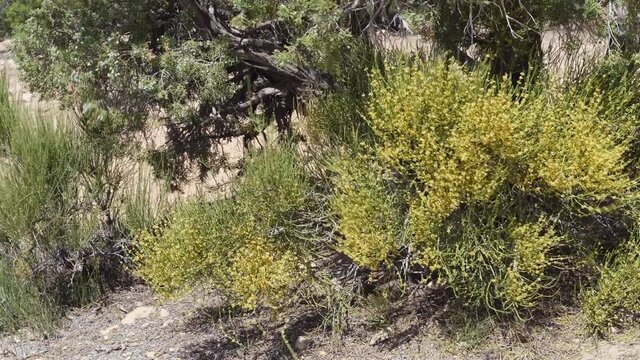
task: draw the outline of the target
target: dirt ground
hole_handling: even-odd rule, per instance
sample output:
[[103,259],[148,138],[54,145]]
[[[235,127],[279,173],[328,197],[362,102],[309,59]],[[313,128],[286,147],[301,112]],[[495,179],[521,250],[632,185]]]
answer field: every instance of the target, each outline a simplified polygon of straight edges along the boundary
[[[162,301],[145,285],[138,285],[115,293],[101,302],[88,307],[71,311],[62,321],[60,328],[48,337],[26,331],[0,338],[0,359],[94,359],[98,360],[137,359],[272,359],[293,358],[277,330],[264,327],[259,314],[240,314],[226,320],[219,311],[222,305],[216,295],[192,295],[176,301]],[[289,334],[287,341],[298,359],[382,360],[455,359],[489,360],[498,359],[528,359],[625,360],[640,359],[640,338],[637,331],[612,335],[612,339],[597,342],[581,333],[578,315],[569,315],[550,320],[512,338],[506,331],[482,333],[481,326],[470,332],[460,328],[458,333],[449,332],[430,315],[414,313],[402,318],[383,330],[354,331],[346,337],[334,336],[318,327],[319,323],[311,318],[303,318],[295,321],[307,322],[301,333]]]

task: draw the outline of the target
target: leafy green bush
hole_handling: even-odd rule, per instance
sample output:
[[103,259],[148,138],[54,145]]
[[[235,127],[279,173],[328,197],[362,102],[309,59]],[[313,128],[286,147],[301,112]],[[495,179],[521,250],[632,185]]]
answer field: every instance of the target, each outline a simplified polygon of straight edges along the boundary
[[142,234],[139,238],[136,259],[139,265],[139,274],[158,291],[167,296],[179,294],[199,284],[211,285],[220,290],[234,303],[252,309],[262,302],[274,308],[286,302],[289,291],[305,276],[304,256],[305,240],[298,235],[298,214],[304,207],[309,185],[294,150],[284,146],[253,155],[247,160],[244,176],[239,179],[232,196],[211,202],[197,201],[180,206],[171,216],[166,226]]
[[34,10],[39,8],[42,4],[43,0],[12,0],[2,8],[2,23],[3,31],[10,34],[14,28],[28,20]]

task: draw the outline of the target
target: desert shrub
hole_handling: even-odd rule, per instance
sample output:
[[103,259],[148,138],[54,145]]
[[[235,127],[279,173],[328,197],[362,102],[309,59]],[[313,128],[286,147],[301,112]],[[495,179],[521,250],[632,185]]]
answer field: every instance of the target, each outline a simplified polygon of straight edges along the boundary
[[233,256],[231,272],[231,287],[238,298],[242,307],[254,310],[262,300],[267,305],[275,308],[285,303],[293,285],[297,284],[303,279],[304,269],[298,256],[294,251],[288,250],[281,245],[275,244],[265,239],[258,238],[249,241]]
[[47,115],[29,112],[13,102],[8,93],[5,81],[0,81],[0,121],[1,142],[0,163],[0,241],[2,268],[4,283],[1,291],[14,294],[8,298],[7,306],[13,306],[19,301],[34,309],[32,313],[20,308],[15,308],[16,314],[0,320],[12,323],[9,330],[19,326],[38,327],[36,323],[47,319],[47,306],[51,306],[51,311],[57,314],[65,307],[84,304],[94,299],[112,284],[118,284],[124,272],[120,259],[125,232],[112,216],[111,202],[114,187],[104,185],[102,171],[111,166],[109,162],[96,161],[105,155],[86,138],[86,134],[74,127],[70,119],[52,112]]
[[273,148],[256,154],[246,160],[243,176],[238,181],[231,196],[210,202],[198,201],[180,206],[170,217],[166,225],[151,232],[144,233],[139,237],[136,259],[139,265],[139,274],[158,291],[166,296],[179,295],[199,284],[209,285],[223,292],[233,304],[252,309],[262,303],[275,308],[287,302],[290,290],[304,278],[305,270],[304,250],[307,246],[298,231],[298,215],[306,205],[305,197],[308,191],[308,182],[294,150],[287,146]]
[[457,296],[475,308],[483,308],[523,315],[522,310],[535,308],[553,285],[556,280],[549,272],[561,264],[555,251],[562,242],[562,238],[556,235],[549,222],[544,219],[532,220],[528,222],[520,221],[507,214],[508,208],[504,202],[499,201],[494,204],[461,214],[454,221],[459,225],[456,229],[451,225],[447,234],[440,237],[441,244],[437,249],[443,275],[440,280],[446,280]]
[[304,131],[308,136],[311,144],[321,146],[330,143],[348,143],[355,140],[359,137],[367,134],[368,127],[362,116],[362,112],[364,108],[364,99],[362,95],[367,92],[357,95],[349,90],[339,90],[320,99],[311,100],[310,107],[306,119]]
[[601,116],[612,120],[612,126],[616,128],[618,133],[632,133],[631,143],[625,158],[628,162],[628,167],[632,174],[637,175],[640,168],[638,161],[640,153],[640,137],[637,130],[639,128],[640,112],[640,55],[627,55],[615,53],[595,65],[586,76],[576,80],[582,90],[582,96],[588,98],[599,92],[598,96],[602,97],[603,109]]
[[[469,305],[522,316],[539,307],[545,297],[553,296],[559,285],[558,259],[564,259],[563,267],[576,275],[585,269],[578,268],[580,249],[623,240],[609,238],[606,225],[598,227],[595,217],[611,219],[626,227],[634,208],[636,183],[628,171],[626,157],[632,135],[633,106],[613,111],[610,100],[591,83],[592,90],[587,92],[583,86],[560,86],[551,82],[513,86],[509,80],[493,78],[483,67],[472,71],[441,60],[427,64],[399,62],[373,73],[366,116],[376,137],[371,153],[383,170],[370,167],[368,176],[350,177],[337,174],[338,194],[346,190],[360,192],[368,206],[350,206],[363,211],[365,215],[341,214],[339,225],[362,231],[376,226],[375,204],[385,198],[371,191],[373,173],[392,173],[405,188],[394,192],[402,195],[400,204],[394,206],[408,221],[407,245],[413,265],[427,268]],[[389,246],[380,246],[385,231],[376,228],[375,234],[361,234],[357,243],[360,249],[368,249],[366,255],[350,250],[345,252],[362,265],[393,259]],[[342,244],[352,244],[354,237],[347,231],[343,236]]]
[[622,326],[634,321],[640,313],[640,283],[637,278],[640,271],[640,248],[637,242],[632,241],[620,248],[615,255],[603,269],[597,287],[586,292],[583,307],[590,329],[598,333],[606,333],[611,326]]
[[0,10],[2,11],[2,31],[6,33],[10,34],[15,27],[27,21],[31,15],[32,12],[40,7],[42,3],[42,0],[14,0],[10,1],[5,1]]
[[[59,221],[64,221],[72,210],[75,198],[79,197],[79,190],[76,184],[80,170],[86,165],[78,135],[69,130],[62,122],[58,124],[43,119],[26,116],[17,116],[11,128],[8,144],[9,152],[0,172],[0,227],[9,239],[19,242],[27,248],[31,246],[24,237],[32,231],[40,231],[40,235],[56,235],[45,223],[54,224]],[[57,239],[43,236],[50,241],[49,245],[69,240],[63,236]],[[42,228],[38,229],[36,223],[42,223]],[[32,236],[31,241],[37,240]]]
[[294,149],[289,149],[289,144],[282,147],[276,147],[263,152],[259,152],[247,159],[243,175],[239,180],[235,192],[236,200],[245,211],[251,213],[261,224],[265,229],[272,229],[278,225],[283,226],[295,218],[295,212],[305,205],[305,198],[309,186],[304,169]]
[[363,116],[366,105],[366,95],[369,90],[369,80],[368,73],[379,66],[382,58],[370,45],[354,41],[348,54],[344,55],[341,60],[344,69],[341,74],[340,81],[331,92],[317,98],[309,99],[304,119],[304,132],[309,138],[311,144],[327,148],[337,144],[344,145],[354,141],[359,142],[367,138],[370,133],[370,128]]
[[354,157],[342,157],[333,165],[335,169],[334,186],[335,195],[331,201],[331,207],[339,219],[338,228],[342,236],[338,241],[338,250],[349,256],[358,265],[374,270],[382,263],[390,261],[398,254],[400,246],[400,225],[401,218],[396,202],[389,194],[382,179],[382,173],[376,171],[376,167],[365,160]]
[[[207,279],[215,286],[224,288],[229,285],[224,269],[227,264],[227,260],[239,244],[234,244],[234,240],[243,235],[230,202],[217,201],[211,204],[197,202],[182,205],[172,213],[166,227],[157,229],[152,233],[143,233],[139,238],[137,243],[139,248],[136,259],[140,266],[138,270],[141,277],[151,284],[155,290],[164,295],[176,294],[189,288],[202,279]],[[233,228],[237,229],[236,233],[230,232]]]

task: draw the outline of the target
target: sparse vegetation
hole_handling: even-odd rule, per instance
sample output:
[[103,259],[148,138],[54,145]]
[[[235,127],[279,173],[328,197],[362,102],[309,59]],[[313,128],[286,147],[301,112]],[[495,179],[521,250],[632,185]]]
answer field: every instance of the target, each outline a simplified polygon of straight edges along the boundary
[[[385,330],[405,308],[445,308],[456,315],[442,327],[459,327],[472,344],[496,327],[519,329],[569,309],[582,314],[589,331],[604,336],[609,329],[635,325],[640,313],[639,249],[640,63],[637,1],[382,1],[293,0],[70,1],[48,0],[12,4],[15,33],[14,51],[24,78],[34,91],[60,101],[69,117],[29,113],[13,102],[3,82],[0,91],[0,331],[14,331],[22,327],[48,328],[67,307],[89,303],[131,275],[139,277],[163,297],[178,297],[205,287],[221,294],[231,310],[268,311],[287,352],[296,357],[290,328],[292,313],[308,311],[334,333],[349,332],[355,314],[365,314],[360,326]],[[602,56],[560,76],[550,71],[542,47],[544,30],[550,27],[567,29],[567,52],[586,44],[588,35],[601,39]],[[218,177],[221,173],[232,176],[228,191],[168,201],[163,187],[178,191],[190,181]],[[384,50],[384,37],[409,34],[429,36],[432,54]],[[224,150],[230,139],[242,141],[244,157],[234,161]],[[160,129],[164,140],[160,146],[147,135]]]
[[113,219],[114,207],[114,192],[118,193],[120,171],[114,166],[105,142],[90,141],[87,137],[88,133],[74,126],[72,120],[60,114],[30,112],[11,99],[4,77],[0,84],[0,129],[1,133],[0,174],[0,255],[2,283],[0,287],[0,324],[3,331],[29,326],[40,329],[51,328],[51,323],[69,306],[76,306],[92,302],[111,287],[121,282],[126,276],[120,257],[124,255],[126,239],[131,229]]

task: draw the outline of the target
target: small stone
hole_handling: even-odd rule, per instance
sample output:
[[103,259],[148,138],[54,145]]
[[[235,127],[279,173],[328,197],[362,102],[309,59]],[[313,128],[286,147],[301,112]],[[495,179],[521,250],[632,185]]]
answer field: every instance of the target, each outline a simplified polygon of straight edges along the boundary
[[390,338],[391,334],[391,329],[389,328],[385,328],[379,332],[374,335],[371,339],[369,343],[369,345],[373,346],[385,341]]
[[169,347],[169,352],[171,352],[172,353],[177,351],[177,348],[172,348],[174,347],[170,348]]
[[101,335],[106,337],[114,331],[118,329],[119,327],[118,325],[114,325],[100,331],[100,333]]
[[135,320],[147,318],[156,311],[155,307],[149,306],[142,306],[136,308],[130,312],[122,319],[121,323],[124,325],[131,325],[133,324],[137,321]]
[[327,352],[323,351],[319,351],[318,354],[318,355],[322,357],[326,357],[328,355]]
[[164,322],[161,326],[163,328],[167,327],[168,326],[173,323],[173,320],[168,320]]
[[161,318],[166,318],[170,316],[170,312],[168,310],[164,309],[160,309],[159,314]]
[[295,347],[296,351],[302,352],[308,349],[312,343],[312,341],[309,337],[303,336],[299,336],[296,341],[295,343]]
[[154,352],[146,352],[145,355],[148,359],[155,359],[156,357],[156,353]]

